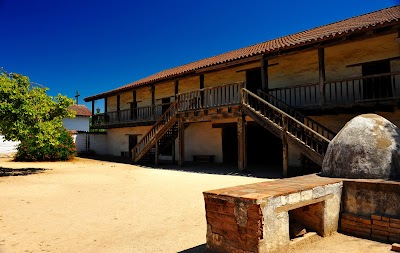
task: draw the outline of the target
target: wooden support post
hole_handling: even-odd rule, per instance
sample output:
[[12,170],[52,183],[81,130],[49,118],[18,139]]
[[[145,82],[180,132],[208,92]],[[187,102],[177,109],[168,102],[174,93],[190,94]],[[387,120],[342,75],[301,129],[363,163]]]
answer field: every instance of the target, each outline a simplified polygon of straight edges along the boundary
[[283,156],[283,177],[287,177],[288,167],[288,144],[287,137],[288,121],[287,117],[283,115],[282,118],[282,138]]
[[153,84],[151,87],[151,108],[152,106],[151,113],[152,113],[151,118],[153,118],[154,120],[155,116],[155,87]]
[[176,164],[176,160],[175,147],[175,139],[172,143],[172,164],[175,165]]
[[[200,89],[204,89],[204,74],[200,74]],[[204,102],[204,91],[201,91],[200,95],[201,97],[201,108],[203,108]]]
[[178,122],[178,159],[178,164],[179,166],[183,166],[185,154],[184,139],[184,124],[180,119]]
[[156,141],[155,148],[155,164],[157,167],[158,163],[159,149],[159,141]]
[[247,157],[246,132],[246,126],[245,115],[243,114],[242,116],[238,118],[237,126],[238,142],[238,170],[241,171],[245,170],[247,165]]
[[320,106],[324,106],[326,101],[325,96],[325,65],[324,48],[320,47],[322,48],[318,48],[318,52],[319,70],[319,82],[320,98],[319,102]]
[[104,113],[107,113],[108,109],[107,111],[107,105],[108,107],[107,102],[107,97],[105,97],[104,100]]
[[90,101],[92,102],[92,116],[96,115],[95,114],[94,112],[95,110],[95,101],[94,100]]
[[137,117],[137,94],[135,89],[133,92],[132,90],[132,111],[131,116],[132,114],[132,119],[136,119]]
[[174,83],[174,87],[175,99],[176,97],[179,92],[179,80],[175,80]]
[[117,118],[119,122],[120,119],[120,95],[117,95]]
[[262,90],[264,91],[268,91],[269,87],[268,80],[268,59],[265,59],[264,56],[261,60],[261,72]]

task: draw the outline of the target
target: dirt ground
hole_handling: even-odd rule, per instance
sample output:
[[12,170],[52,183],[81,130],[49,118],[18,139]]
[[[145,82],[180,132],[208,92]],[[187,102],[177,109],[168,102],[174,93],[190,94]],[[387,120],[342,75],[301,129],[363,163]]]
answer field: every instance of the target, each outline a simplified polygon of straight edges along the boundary
[[[0,158],[0,253],[31,252],[180,252],[188,253],[204,252],[206,229],[205,212],[202,191],[263,181],[269,179],[240,176],[188,172],[140,167],[131,165],[79,158],[71,162],[43,163],[15,163],[6,158]],[[391,245],[351,237],[340,234],[319,240],[298,247],[294,252],[343,252],[347,253],[354,252],[373,253],[389,252]]]

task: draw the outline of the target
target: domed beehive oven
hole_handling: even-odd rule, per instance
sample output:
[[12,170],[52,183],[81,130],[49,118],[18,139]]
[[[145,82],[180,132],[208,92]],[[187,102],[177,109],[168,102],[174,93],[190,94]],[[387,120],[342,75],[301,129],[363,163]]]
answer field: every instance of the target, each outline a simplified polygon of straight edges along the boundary
[[400,131],[398,127],[381,116],[374,114],[365,114],[356,117],[349,121],[335,137],[329,145],[323,161],[322,170],[322,175],[332,177],[368,179],[400,179]]

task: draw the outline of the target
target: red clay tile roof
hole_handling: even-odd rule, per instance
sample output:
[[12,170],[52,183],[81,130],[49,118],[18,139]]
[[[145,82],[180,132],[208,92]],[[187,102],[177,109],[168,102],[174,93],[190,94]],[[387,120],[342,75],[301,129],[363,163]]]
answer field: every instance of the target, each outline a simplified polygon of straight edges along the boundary
[[75,104],[73,105],[69,107],[68,106],[68,110],[72,110],[76,111],[76,116],[84,116],[88,117],[92,116],[92,112],[84,105],[79,105]]
[[400,22],[400,5],[392,7],[333,23],[279,38],[257,44],[204,59],[162,71],[118,88],[110,91],[93,96],[85,98],[86,102],[105,95],[116,92],[147,84],[207,67],[249,57],[264,54],[268,54],[279,50],[297,47],[347,35],[351,33],[365,30],[374,27],[379,27]]

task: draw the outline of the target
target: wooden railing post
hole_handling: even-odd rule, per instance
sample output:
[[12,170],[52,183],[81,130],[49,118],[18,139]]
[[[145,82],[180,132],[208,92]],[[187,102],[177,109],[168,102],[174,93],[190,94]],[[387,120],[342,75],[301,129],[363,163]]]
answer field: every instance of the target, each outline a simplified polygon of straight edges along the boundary
[[179,166],[183,166],[184,162],[184,158],[185,156],[184,154],[185,150],[184,145],[184,124],[182,120],[180,119],[178,122],[178,164]]
[[319,102],[320,106],[324,106],[326,102],[325,93],[325,65],[324,48],[320,47],[322,48],[318,48],[319,69],[319,80],[320,100]]
[[155,164],[157,167],[158,163],[159,149],[159,141],[156,141],[155,146]]
[[287,177],[288,167],[288,142],[287,137],[288,123],[288,119],[286,115],[282,115],[282,138],[283,156],[283,177]]
[[242,116],[238,118],[237,126],[238,142],[238,170],[241,171],[245,170],[247,165],[247,156],[246,149],[247,151],[246,138],[246,125],[245,116],[243,113]]

